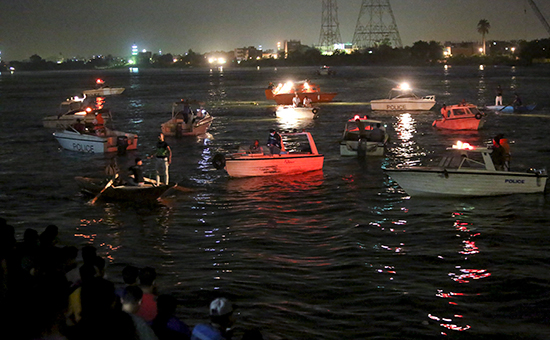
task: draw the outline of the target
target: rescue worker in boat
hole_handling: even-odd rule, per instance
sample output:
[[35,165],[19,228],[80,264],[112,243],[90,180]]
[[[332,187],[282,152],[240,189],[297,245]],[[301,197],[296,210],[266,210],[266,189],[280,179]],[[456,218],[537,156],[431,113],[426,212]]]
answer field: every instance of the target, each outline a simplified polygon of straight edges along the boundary
[[493,144],[492,149],[491,156],[494,166],[496,170],[505,171],[509,171],[509,164],[510,156],[509,145],[506,139],[504,139],[502,134],[497,134],[493,139]]
[[83,133],[85,133],[86,129],[85,125],[82,123],[80,118],[77,118],[76,122],[74,123],[72,127],[78,132],[82,134]]
[[311,104],[312,102],[311,98],[310,98],[307,96],[305,96],[303,101],[303,105],[304,107],[308,107],[308,108],[312,106]]
[[273,129],[270,129],[270,134],[268,138],[267,145],[269,147],[271,154],[280,154],[282,143],[282,139],[280,135]]
[[376,123],[376,127],[370,132],[369,139],[372,141],[380,143],[384,141],[385,137],[385,133],[384,132],[381,128],[381,124],[380,123]]
[[132,172],[132,177],[129,182],[131,185],[138,186],[144,186],[145,182],[143,172],[143,162],[141,158],[136,158],[135,161],[135,165],[132,166],[128,169]]
[[298,93],[295,93],[295,95],[292,101],[293,107],[299,107],[300,105],[300,99]]
[[94,126],[94,130],[98,136],[106,134],[105,133],[104,119],[103,117],[101,113],[102,112],[97,111],[95,114],[95,118],[93,122]]

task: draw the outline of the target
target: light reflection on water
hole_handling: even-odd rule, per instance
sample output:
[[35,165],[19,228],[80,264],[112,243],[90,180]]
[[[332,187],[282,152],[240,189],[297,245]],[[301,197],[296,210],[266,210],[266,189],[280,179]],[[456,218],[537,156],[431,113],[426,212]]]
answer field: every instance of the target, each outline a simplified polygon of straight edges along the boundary
[[[517,143],[513,144],[514,164],[545,168],[546,134],[543,123],[550,115],[548,100],[542,95],[530,98],[542,105],[533,115],[490,115],[485,128],[473,133],[437,131],[430,124],[439,115],[438,111],[371,113],[366,102],[385,97],[394,80],[409,79],[428,94],[435,93],[439,104],[479,100],[479,89],[493,103],[491,89],[499,84],[505,89],[518,88],[525,94],[547,91],[546,69],[454,67],[387,67],[342,68],[336,77],[315,79],[323,89],[339,91],[338,102],[322,106],[318,120],[296,124],[309,130],[325,160],[323,172],[268,178],[232,179],[209,163],[215,152],[236,150],[239,144],[266,139],[270,128],[288,128],[267,111],[274,104],[265,100],[263,89],[273,79],[303,79],[313,76],[313,68],[178,70],[141,70],[137,73],[117,72],[108,73],[126,88],[124,95],[105,98],[105,107],[113,109],[117,127],[140,134],[140,149],[118,158],[120,168],[127,169],[135,157],[152,152],[161,123],[169,118],[170,103],[183,97],[207,101],[205,106],[215,118],[207,137],[168,139],[174,153],[171,175],[184,189],[164,198],[160,207],[148,208],[104,202],[89,207],[78,193],[72,176],[83,173],[100,175],[113,156],[93,156],[59,151],[55,140],[36,123],[48,109],[55,110],[62,99],[78,90],[89,76],[45,74],[6,75],[3,110],[14,115],[3,115],[0,137],[0,165],[5,178],[0,196],[3,215],[16,225],[20,236],[26,226],[41,228],[49,223],[59,224],[63,240],[80,245],[93,243],[107,260],[110,278],[120,281],[120,271],[125,264],[157,267],[159,286],[184,301],[177,313],[190,324],[205,321],[205,308],[215,294],[225,294],[242,307],[238,325],[261,327],[267,339],[347,339],[436,338],[442,333],[450,336],[521,333],[526,338],[535,338],[549,329],[544,315],[550,295],[544,254],[548,253],[548,228],[544,228],[550,208],[546,197],[518,196],[487,199],[436,200],[411,198],[383,173],[381,166],[425,164],[459,139],[477,146],[501,131]],[[338,141],[351,112],[365,114],[393,126],[387,158],[362,160],[340,157]],[[154,163],[146,163],[147,171],[154,170]],[[42,166],[28,166],[31,159]]]

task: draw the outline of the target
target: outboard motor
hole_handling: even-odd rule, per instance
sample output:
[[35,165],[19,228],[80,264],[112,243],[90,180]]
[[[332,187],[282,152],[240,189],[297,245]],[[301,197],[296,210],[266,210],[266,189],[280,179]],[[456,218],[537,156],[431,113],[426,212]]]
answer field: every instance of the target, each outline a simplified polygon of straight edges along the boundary
[[117,151],[118,155],[122,155],[126,154],[127,148],[129,144],[127,136],[118,136],[117,139]]
[[222,153],[219,153],[215,154],[212,160],[212,163],[214,167],[218,170],[224,169],[226,161],[225,160],[225,155],[221,154]]

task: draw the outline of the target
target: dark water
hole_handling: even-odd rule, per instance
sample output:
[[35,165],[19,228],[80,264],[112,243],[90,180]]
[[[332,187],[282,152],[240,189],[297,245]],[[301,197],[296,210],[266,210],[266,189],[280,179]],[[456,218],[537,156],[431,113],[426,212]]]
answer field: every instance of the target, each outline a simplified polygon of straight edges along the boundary
[[[550,337],[550,232],[548,195],[520,195],[492,198],[431,200],[410,198],[382,172],[381,167],[403,163],[422,164],[434,159],[458,139],[479,145],[501,132],[512,142],[513,169],[542,168],[550,165],[548,127],[550,120],[550,68],[469,67],[433,68],[389,67],[340,68],[333,78],[314,77],[315,68],[215,70],[56,72],[1,74],[0,79],[0,214],[16,227],[19,239],[28,226],[41,232],[49,223],[59,225],[63,244],[93,244],[108,261],[108,278],[121,284],[120,270],[127,264],[156,267],[161,291],[175,294],[183,302],[177,313],[191,325],[206,319],[207,305],[214,295],[225,295],[240,306],[238,326],[259,326],[267,339],[546,339]],[[172,101],[187,98],[203,99],[215,119],[208,136],[168,140],[173,150],[172,179],[193,190],[166,197],[160,207],[140,207],[99,201],[94,207],[86,204],[89,197],[81,196],[73,179],[77,175],[101,175],[113,155],[87,155],[61,150],[52,135],[40,125],[42,117],[56,113],[61,101],[92,87],[96,77],[101,77],[112,86],[127,88],[121,96],[107,97],[104,104],[112,110],[117,128],[140,135],[139,150],[117,158],[122,168],[130,165],[135,157],[151,153],[161,123],[168,119]],[[320,118],[293,126],[310,130],[325,158],[324,171],[288,177],[230,179],[208,163],[216,152],[234,151],[239,143],[266,139],[270,127],[292,127],[274,118],[262,91],[270,81],[313,79],[326,91],[338,91],[337,102],[321,106]],[[528,102],[536,102],[540,108],[527,115],[490,114],[483,131],[442,133],[430,127],[442,102],[452,104],[464,99],[479,105],[492,104],[498,84],[504,88],[504,103],[511,102],[515,90]],[[392,137],[387,159],[340,158],[338,143],[345,121],[358,113],[387,122]],[[371,113],[367,102],[384,96],[400,80],[409,80],[419,95],[435,94],[439,105],[430,113]],[[149,173],[155,164],[145,163]]]

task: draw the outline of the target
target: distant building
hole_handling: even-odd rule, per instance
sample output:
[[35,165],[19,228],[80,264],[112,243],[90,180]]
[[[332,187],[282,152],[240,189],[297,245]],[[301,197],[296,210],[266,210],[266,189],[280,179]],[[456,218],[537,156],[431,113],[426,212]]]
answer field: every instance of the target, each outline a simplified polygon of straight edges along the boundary
[[234,49],[234,53],[235,59],[238,63],[244,61],[256,59],[260,59],[264,56],[262,50],[257,49],[253,46],[249,46],[249,47],[238,48]]
[[300,50],[302,46],[300,40],[285,40],[284,43],[284,56],[285,60],[287,58],[289,53],[291,52],[295,52]]
[[454,56],[458,56],[462,55],[463,56],[468,57],[481,54],[480,50],[481,46],[477,43],[473,42],[462,42],[458,43],[446,42],[444,45],[444,54],[448,57]]

